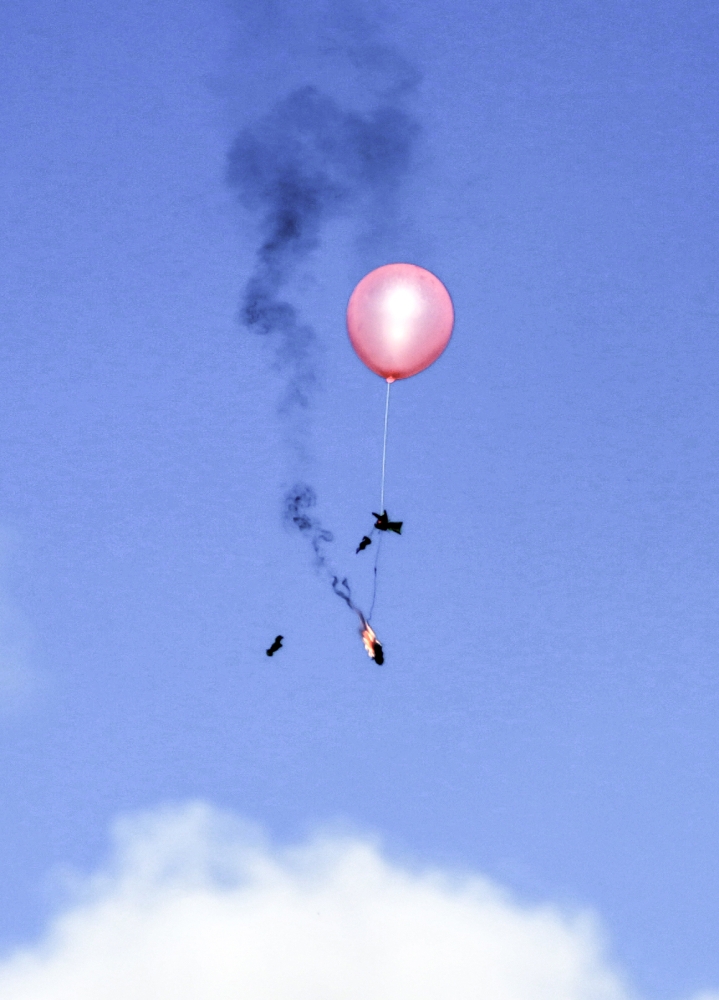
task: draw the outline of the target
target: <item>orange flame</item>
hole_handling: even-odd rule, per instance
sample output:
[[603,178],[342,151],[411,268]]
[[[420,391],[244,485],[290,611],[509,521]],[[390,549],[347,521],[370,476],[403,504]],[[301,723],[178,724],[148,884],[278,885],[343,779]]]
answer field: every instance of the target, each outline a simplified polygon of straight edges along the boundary
[[364,646],[370,658],[375,659],[375,647],[376,635],[369,623],[365,622],[365,628],[362,630],[361,635]]

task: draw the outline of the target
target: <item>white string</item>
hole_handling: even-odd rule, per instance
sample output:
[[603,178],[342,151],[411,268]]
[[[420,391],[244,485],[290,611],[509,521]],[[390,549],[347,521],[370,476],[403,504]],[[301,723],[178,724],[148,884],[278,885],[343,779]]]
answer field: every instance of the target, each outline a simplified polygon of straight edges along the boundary
[[381,515],[384,510],[385,478],[387,440],[388,426],[388,420],[390,393],[391,382],[388,379],[387,385],[385,411],[382,462],[381,487],[381,496],[379,512]]
[[[386,454],[388,426],[389,403],[391,382],[387,380],[387,388],[385,406],[381,484],[381,495],[379,512],[380,516],[384,511],[385,476],[386,464]],[[382,539],[382,532],[380,532],[377,541],[377,546],[375,552],[374,572],[372,600],[369,614],[366,620],[368,624],[371,622],[377,595],[378,568]]]

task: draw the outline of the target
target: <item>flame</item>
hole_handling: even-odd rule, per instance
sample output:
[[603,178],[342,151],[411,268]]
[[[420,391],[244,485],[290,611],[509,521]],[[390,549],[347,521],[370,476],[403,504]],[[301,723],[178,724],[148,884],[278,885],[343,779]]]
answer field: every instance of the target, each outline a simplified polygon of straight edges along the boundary
[[376,634],[366,620],[364,623],[365,626],[361,633],[362,640],[365,648],[370,658],[375,659],[375,648]]

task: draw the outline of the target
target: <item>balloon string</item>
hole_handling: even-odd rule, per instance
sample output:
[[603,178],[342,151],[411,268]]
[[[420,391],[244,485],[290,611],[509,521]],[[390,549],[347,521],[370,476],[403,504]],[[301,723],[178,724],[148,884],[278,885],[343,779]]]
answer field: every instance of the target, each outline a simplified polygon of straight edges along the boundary
[[[384,510],[385,479],[389,405],[391,383],[388,379],[386,393],[384,423],[382,462],[381,485],[381,493],[379,513],[381,514]],[[382,539],[381,531],[377,540],[377,547],[375,551],[375,557],[373,577],[373,589],[371,605],[367,620],[368,624],[371,620],[375,605],[377,595],[378,573],[378,568]]]
[[385,408],[383,445],[382,460],[381,487],[381,496],[379,512],[383,514],[384,508],[385,480],[386,458],[389,407],[391,382],[388,379],[387,386]]
[[377,547],[375,551],[375,555],[373,587],[372,599],[369,613],[367,619],[368,624],[371,623],[373,613],[376,601],[377,594],[378,568],[382,538],[381,533],[377,542]]

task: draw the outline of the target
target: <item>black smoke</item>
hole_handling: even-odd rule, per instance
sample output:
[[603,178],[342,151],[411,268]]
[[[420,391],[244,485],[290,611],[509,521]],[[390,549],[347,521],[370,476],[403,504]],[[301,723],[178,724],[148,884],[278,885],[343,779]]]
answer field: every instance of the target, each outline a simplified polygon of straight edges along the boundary
[[297,408],[307,408],[317,379],[314,329],[300,319],[296,307],[282,294],[297,268],[320,243],[323,225],[334,217],[361,205],[369,212],[393,192],[408,169],[417,126],[413,118],[397,106],[383,105],[366,115],[346,109],[311,85],[292,92],[264,117],[240,132],[229,153],[227,177],[243,205],[259,217],[262,231],[253,273],[245,288],[240,314],[245,327],[273,340],[278,365],[287,375],[286,389],[281,409],[289,416]]
[[[338,101],[313,86],[300,87],[278,102],[272,110],[239,133],[228,154],[227,179],[242,205],[260,221],[260,236],[253,271],[246,284],[240,310],[242,325],[272,342],[276,366],[285,374],[285,388],[278,407],[299,458],[306,458],[306,416],[318,379],[316,352],[317,338],[314,328],[300,317],[297,307],[288,299],[288,285],[299,267],[320,244],[324,225],[339,214],[353,213],[362,218],[362,229],[371,231],[390,206],[401,181],[410,168],[413,145],[418,132],[417,121],[401,106],[405,96],[417,82],[417,73],[392,50],[378,45],[362,54],[364,65],[385,75],[383,94],[372,111],[362,113],[341,106]],[[333,537],[309,511],[316,506],[315,490],[303,482],[285,494],[284,518],[310,541],[316,566],[327,573],[335,593],[362,617],[352,600],[349,584],[331,569],[325,549]]]
[[319,519],[310,512],[315,507],[317,500],[314,490],[306,484],[298,484],[286,493],[284,505],[284,518],[287,523],[297,529],[309,542],[313,551],[315,567],[326,574],[336,595],[342,599],[352,611],[358,614],[363,624],[366,622],[364,616],[352,599],[351,589],[347,578],[340,579],[339,575],[335,572],[327,555],[325,546],[333,540],[333,534],[323,527]]

